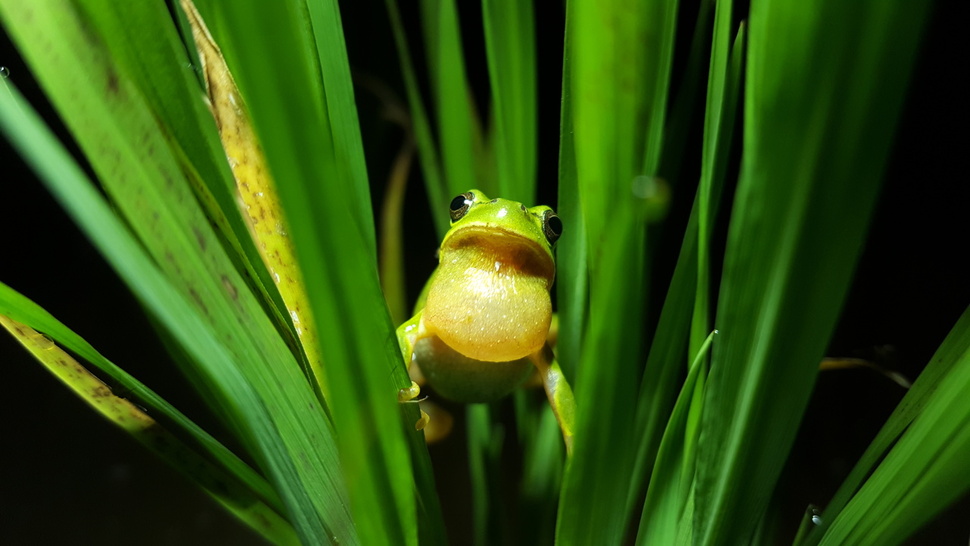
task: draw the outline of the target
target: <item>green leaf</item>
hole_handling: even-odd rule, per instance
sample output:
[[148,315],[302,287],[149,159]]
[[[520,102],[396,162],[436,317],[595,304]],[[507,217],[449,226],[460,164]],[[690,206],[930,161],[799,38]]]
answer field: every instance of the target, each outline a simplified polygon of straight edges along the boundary
[[[422,18],[432,92],[435,101],[442,163],[449,197],[476,187],[489,195],[495,196],[498,188],[493,178],[483,174],[481,161],[483,139],[473,100],[473,96],[467,80],[456,0],[423,0],[421,6]],[[446,203],[433,203],[431,211],[444,210]]]
[[639,435],[639,441],[635,457],[626,509],[632,512],[644,497],[660,444],[675,402],[675,398],[686,362],[693,300],[696,292],[697,266],[697,198],[689,220],[679,256],[667,292],[647,359],[639,390],[634,429]]
[[[660,156],[675,25],[676,2],[631,2],[619,0],[607,4],[577,1],[567,12],[568,98],[574,131],[562,131],[563,138],[573,138],[578,194],[586,235],[589,278],[589,310],[575,386],[577,410],[574,451],[564,476],[557,532],[558,541],[565,544],[614,543],[622,540],[630,513],[625,510],[637,443],[629,415],[636,415],[636,388],[640,365],[646,270],[644,246],[646,209],[651,204],[642,191],[652,186]],[[580,318],[565,316],[562,320],[573,329]],[[570,145],[561,145],[561,153],[569,153]],[[568,167],[569,158],[560,161]]]
[[497,188],[502,197],[526,203],[534,200],[536,179],[537,133],[535,35],[532,3],[513,0],[483,0],[482,5],[488,64],[493,99],[494,143],[498,173]]
[[843,302],[876,199],[905,85],[915,52],[917,32],[925,14],[926,4],[887,5],[879,2],[795,4],[768,0],[752,3],[745,101],[744,157],[731,220],[715,325],[721,333],[714,348],[702,425],[693,536],[703,545],[730,538],[741,541],[750,539],[766,507],[797,430],[823,354]]
[[308,13],[325,94],[327,111],[331,120],[332,141],[335,155],[343,160],[338,162],[340,178],[355,194],[351,202],[359,208],[354,217],[361,220],[360,228],[363,232],[368,252],[373,256],[376,252],[376,245],[369,187],[350,69],[338,6],[334,0],[303,1],[303,7]]
[[[452,195],[443,177],[438,151],[433,138],[430,122],[421,97],[417,79],[400,16],[396,0],[385,0],[393,32],[411,113],[413,127],[418,149],[418,155],[424,178],[431,211],[443,210]],[[449,227],[448,218],[442,214],[432,214],[438,236],[443,237]]]
[[[572,99],[572,40],[568,31],[564,38],[564,51],[558,175],[559,179],[558,213],[564,224],[564,230],[556,249],[557,268],[558,324],[557,357],[567,377],[573,379],[577,370],[588,307],[587,239],[580,201],[576,160]],[[573,16],[575,2],[567,2],[567,29]]]
[[699,429],[696,425],[697,417],[701,414],[703,405],[703,392],[706,375],[705,363],[710,344],[716,334],[712,332],[691,365],[686,379],[669,418],[657,454],[650,481],[650,487],[644,501],[637,537],[637,544],[674,544],[684,527],[681,523],[690,521],[685,512],[690,505],[691,493],[695,470],[695,448]]
[[[698,215],[698,233],[697,292],[695,296],[688,354],[696,354],[710,331],[710,275],[709,252],[710,242],[724,181],[734,128],[737,92],[739,88],[743,54],[743,28],[738,32],[737,43],[732,52],[731,43],[732,1],[717,2],[708,84],[700,182],[697,195]],[[734,61],[729,67],[732,56]]]

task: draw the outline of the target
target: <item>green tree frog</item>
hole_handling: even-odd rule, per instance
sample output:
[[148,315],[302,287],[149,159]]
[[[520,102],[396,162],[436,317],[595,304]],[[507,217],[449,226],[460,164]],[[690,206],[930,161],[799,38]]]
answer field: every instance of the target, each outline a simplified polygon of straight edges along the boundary
[[[479,190],[471,190],[454,198],[450,205],[451,227],[444,237],[439,250],[439,264],[426,285],[416,306],[416,314],[398,328],[397,334],[405,364],[415,380],[425,379],[443,398],[469,403],[494,401],[519,388],[536,368],[562,430],[567,449],[571,449],[574,403],[570,387],[563,376],[548,342],[553,315],[549,291],[555,278],[554,244],[562,233],[563,223],[549,206],[528,207],[518,202],[504,199],[490,199]],[[416,382],[411,389],[403,389],[398,397],[403,401],[412,400],[419,394]]]

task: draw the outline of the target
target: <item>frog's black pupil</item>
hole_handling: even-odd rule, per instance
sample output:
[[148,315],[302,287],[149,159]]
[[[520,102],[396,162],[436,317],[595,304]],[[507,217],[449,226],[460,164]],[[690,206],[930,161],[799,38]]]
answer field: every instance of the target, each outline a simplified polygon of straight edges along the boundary
[[557,237],[561,235],[563,227],[562,222],[558,216],[552,216],[547,219],[547,226],[549,231]]
[[465,204],[466,198],[464,194],[455,197],[452,201],[450,205],[450,211],[457,211],[462,208]]

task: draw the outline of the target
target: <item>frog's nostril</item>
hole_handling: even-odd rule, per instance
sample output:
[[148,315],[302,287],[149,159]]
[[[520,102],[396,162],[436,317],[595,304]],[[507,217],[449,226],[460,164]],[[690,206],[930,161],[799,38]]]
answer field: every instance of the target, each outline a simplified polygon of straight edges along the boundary
[[522,212],[527,212],[527,207],[526,209],[525,205],[520,203],[520,208]]

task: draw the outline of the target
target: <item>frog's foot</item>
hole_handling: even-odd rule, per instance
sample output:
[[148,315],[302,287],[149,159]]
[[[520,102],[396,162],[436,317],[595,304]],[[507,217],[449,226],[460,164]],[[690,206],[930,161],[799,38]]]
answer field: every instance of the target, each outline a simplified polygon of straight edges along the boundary
[[425,439],[428,444],[433,444],[443,439],[448,436],[453,426],[454,419],[449,412],[437,404],[428,400],[420,402],[422,417],[430,417],[429,421],[424,424],[428,425],[423,429],[425,434]]
[[405,403],[414,401],[420,394],[420,387],[415,381],[411,381],[411,385],[409,387],[400,389],[398,392],[398,403]]
[[419,420],[415,424],[415,430],[419,431],[423,430],[427,427],[431,420],[429,415],[422,408],[420,411],[420,416]]
[[[420,400],[416,400],[420,393],[420,387],[416,382],[412,381],[410,386],[399,390],[398,393],[398,403],[413,403],[420,402]],[[430,420],[429,415],[422,409],[420,412],[420,418],[415,424],[415,430],[421,430],[426,427]]]
[[541,350],[530,356],[530,359],[537,368],[547,395],[550,405],[560,425],[568,457],[572,454],[573,432],[575,428],[575,400],[571,389],[549,345],[545,345]]

